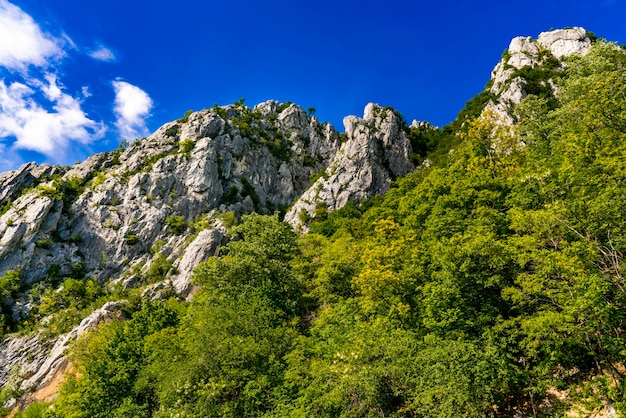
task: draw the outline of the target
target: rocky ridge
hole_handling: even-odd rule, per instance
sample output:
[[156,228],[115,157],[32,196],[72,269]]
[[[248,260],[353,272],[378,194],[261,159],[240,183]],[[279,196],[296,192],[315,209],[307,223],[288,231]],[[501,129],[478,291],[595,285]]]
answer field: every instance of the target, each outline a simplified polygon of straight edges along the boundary
[[[390,190],[393,179],[414,170],[407,126],[393,109],[367,104],[362,119],[351,115],[344,119],[345,135],[294,105],[269,101],[250,108],[239,102],[228,106],[205,109],[164,125],[151,135],[114,152],[98,154],[70,168],[29,163],[12,172],[0,174],[0,278],[11,271],[19,271],[21,290],[0,301],[3,312],[16,321],[27,319],[38,301],[31,291],[51,288],[60,291],[65,278],[92,278],[103,287],[145,288],[144,297],[157,298],[174,293],[184,297],[191,291],[191,272],[197,264],[218,253],[221,246],[228,240],[227,227],[237,217],[255,211],[262,213],[285,211],[285,219],[296,229],[306,233],[310,219],[343,207],[349,200],[359,202]],[[536,41],[528,37],[514,38],[499,64],[493,70],[489,91],[491,99],[484,108],[494,110],[509,124],[515,123],[511,108],[535,87],[555,91],[548,72],[536,87],[525,76],[528,69],[559,71],[567,55],[588,53],[592,37],[582,28],[543,32]],[[43,387],[65,364],[64,353],[68,343],[102,320],[117,315],[118,303],[109,302],[67,333],[50,338],[35,333],[24,336],[11,335],[0,342],[0,388],[11,383],[24,391]]]
[[371,103],[365,107],[363,118],[348,116],[344,118],[345,140],[328,166],[321,171],[319,177],[311,186],[295,203],[285,216],[285,220],[297,229],[304,231],[308,230],[307,223],[319,213],[331,212],[344,206],[349,201],[359,202],[377,195],[382,195],[388,191],[394,178],[408,174],[414,167],[410,160],[412,151],[410,142],[405,132],[406,128],[400,116],[389,108],[382,108]]
[[[250,108],[241,103],[194,112],[161,127],[151,135],[110,153],[97,154],[70,168],[39,166],[32,163],[0,176],[0,187],[3,209],[0,216],[0,277],[12,271],[20,272],[21,290],[3,301],[3,309],[10,307],[12,321],[31,319],[32,310],[39,302],[31,290],[62,289],[65,280],[90,278],[103,287],[145,288],[144,297],[156,298],[174,293],[184,298],[191,290],[191,271],[201,262],[218,253],[221,246],[228,241],[227,226],[237,217],[254,211],[267,214],[287,210],[286,219],[299,228],[306,229],[306,223],[293,214],[315,210],[305,201],[324,202],[328,211],[340,208],[351,199],[360,201],[389,190],[392,178],[408,173],[414,167],[409,159],[411,151],[400,117],[391,110],[370,103],[366,108],[364,118],[349,117],[345,119],[347,135],[339,135],[331,125],[322,123],[296,105],[269,101]],[[19,376],[21,390],[32,390],[45,385],[65,363],[63,353],[67,344],[103,317],[95,311],[96,319],[82,323],[68,333],[50,339],[37,334],[24,337],[9,337],[0,343],[0,386],[5,386],[12,376]],[[311,185],[311,175],[327,173],[326,178]],[[109,312],[111,307],[106,304],[101,311]]]
[[[496,65],[491,74],[491,84],[489,91],[494,99],[485,107],[496,112],[505,123],[510,124],[514,123],[513,107],[517,104],[529,93],[537,94],[543,89],[554,94],[556,90],[549,71],[560,71],[564,65],[563,58],[575,54],[584,55],[588,53],[592,43],[593,35],[589,34],[584,28],[576,27],[577,28],[555,30],[541,33],[537,39],[520,36],[512,39],[500,62]],[[532,69],[543,72],[537,81],[529,81]]]

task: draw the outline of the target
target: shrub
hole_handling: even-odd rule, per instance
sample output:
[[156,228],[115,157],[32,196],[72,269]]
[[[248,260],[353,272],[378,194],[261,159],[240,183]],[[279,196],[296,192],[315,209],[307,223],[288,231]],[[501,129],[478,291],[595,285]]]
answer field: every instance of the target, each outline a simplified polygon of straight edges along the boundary
[[185,217],[181,215],[172,215],[165,219],[165,224],[174,234],[178,235],[183,233],[187,228],[187,223]]
[[126,235],[124,239],[126,244],[130,245],[134,245],[138,243],[139,242],[139,238],[136,234],[130,233]]
[[253,202],[255,210],[259,208],[260,200],[255,188],[245,177],[242,177],[241,180],[243,189],[241,192],[242,197],[250,196]]
[[184,154],[189,155],[191,150],[195,147],[196,143],[196,142],[188,138],[180,142],[180,152]]
[[298,217],[301,222],[301,223],[305,224],[309,222],[312,218],[311,216],[305,208],[302,208],[298,213]]
[[40,238],[35,241],[36,246],[43,249],[49,249],[52,247],[52,243],[51,239],[47,238]]
[[218,216],[223,226],[227,228],[227,229],[237,225],[238,224],[238,220],[234,212],[229,211],[223,213]]
[[324,167],[324,169],[322,169],[317,172],[310,175],[310,184],[314,184],[319,178],[324,178],[326,181],[329,177],[327,171]]
[[0,206],[0,216],[1,216],[6,213],[10,209],[11,205],[11,202],[9,201],[4,205]]
[[287,101],[282,103],[277,107],[277,113],[280,113],[286,109],[293,104],[291,101]]
[[188,122],[189,116],[195,111],[191,110],[189,110],[185,112],[183,117],[177,120],[177,122],[181,123],[185,123]]
[[173,262],[169,260],[162,254],[158,254],[153,260],[148,269],[145,276],[146,280],[150,283],[157,282],[164,279],[169,272],[172,268]]
[[174,126],[166,130],[165,135],[169,137],[173,137],[177,135],[179,130],[179,126],[177,125]]
[[236,186],[233,185],[224,193],[220,202],[227,205],[236,203],[238,198],[239,190]]

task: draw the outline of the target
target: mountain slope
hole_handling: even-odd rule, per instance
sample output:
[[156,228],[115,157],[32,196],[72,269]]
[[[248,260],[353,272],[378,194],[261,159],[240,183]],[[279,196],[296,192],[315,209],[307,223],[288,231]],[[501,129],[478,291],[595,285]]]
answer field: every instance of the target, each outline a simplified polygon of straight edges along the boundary
[[[58,414],[165,416],[364,416],[369,414],[433,416],[520,416],[564,413],[576,406],[583,413],[620,409],[623,401],[623,284],[620,265],[623,251],[622,168],[624,54],[618,47],[600,42],[593,45],[586,31],[578,28],[541,34],[538,41],[518,37],[496,67],[488,90],[463,111],[455,123],[441,130],[417,122],[408,128],[395,111],[368,104],[363,118],[346,117],[346,135],[340,135],[296,106],[267,102],[249,110],[243,103],[192,113],[161,128],[152,136],[115,153],[95,156],[71,169],[29,166],[1,178],[12,202],[2,209],[3,314],[13,329],[30,330],[24,323],[32,320],[45,332],[10,336],[2,344],[3,378],[25,390],[44,385],[65,363],[66,343],[97,323],[119,317],[80,340],[72,358],[79,369],[54,408]],[[269,214],[279,209],[295,229],[311,233],[299,239],[275,216],[251,216],[235,229],[226,230],[238,215],[255,212]],[[67,317],[54,309],[57,304],[84,323],[59,337]],[[195,266],[194,283],[202,286],[189,304],[165,299],[176,294],[183,299],[191,290],[191,273]],[[411,161],[421,160],[427,157],[414,173]],[[55,169],[62,177],[48,182]]]
[[[191,290],[191,273],[198,263],[215,254],[226,241],[226,226],[243,214],[255,212],[268,214],[285,209],[308,189],[312,175],[344,162],[345,156],[361,150],[370,150],[356,164],[341,167],[348,176],[336,182],[347,195],[365,199],[389,190],[391,177],[411,171],[410,145],[405,138],[387,134],[384,140],[364,132],[344,143],[332,127],[308,115],[297,105],[268,101],[250,109],[242,103],[194,112],[177,121],[166,124],[149,137],[130,144],[114,152],[95,155],[71,168],[27,165],[2,177],[2,214],[0,218],[0,276],[19,271],[20,285],[4,302],[3,315],[8,323],[37,322],[63,306],[41,310],[42,296],[53,297],[58,288],[88,278],[108,292],[115,287],[132,288],[150,286],[152,298],[172,291],[183,297]],[[368,104],[367,110],[381,113],[377,120],[351,120],[351,129],[380,131],[392,128],[398,133],[401,122],[391,110]],[[0,371],[0,382],[6,383],[11,370],[19,363],[22,370],[39,368],[46,356],[36,356],[37,362],[26,361],[27,351],[17,356],[9,354]],[[55,373],[52,368],[47,375],[37,374],[23,383],[22,388],[36,387]],[[351,182],[357,176],[381,178],[373,186]],[[332,210],[346,204],[346,196],[334,203],[335,196],[326,196]],[[11,352],[9,339],[1,352]],[[26,345],[36,347],[36,338]]]

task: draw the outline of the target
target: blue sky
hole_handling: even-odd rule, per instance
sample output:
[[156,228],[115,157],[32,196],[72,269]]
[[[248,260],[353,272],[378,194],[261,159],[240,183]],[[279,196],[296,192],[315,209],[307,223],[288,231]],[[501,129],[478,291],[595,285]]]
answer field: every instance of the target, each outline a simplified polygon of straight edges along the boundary
[[165,122],[181,117],[185,111],[230,103],[243,97],[249,106],[266,100],[293,101],[305,108],[316,107],[318,117],[343,131],[342,118],[348,114],[360,115],[369,101],[396,108],[408,119],[426,120],[440,127],[453,120],[466,101],[482,90],[493,68],[514,36],[536,36],[543,31],[563,27],[582,26],[609,40],[626,44],[626,6],[622,0],[570,1],[545,0],[539,1],[358,1],[206,1],[119,0],[97,1],[59,0],[0,0],[0,171],[14,169],[26,161],[72,164],[95,152],[115,149],[120,140],[146,136]]

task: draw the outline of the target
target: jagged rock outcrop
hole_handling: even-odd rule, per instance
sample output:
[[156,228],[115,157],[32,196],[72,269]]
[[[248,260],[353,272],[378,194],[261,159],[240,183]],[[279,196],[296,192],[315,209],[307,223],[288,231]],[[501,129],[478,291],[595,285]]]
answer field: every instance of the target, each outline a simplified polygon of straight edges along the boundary
[[[191,290],[191,273],[199,263],[216,254],[228,238],[221,217],[228,212],[234,217],[255,211],[268,214],[287,207],[309,187],[310,175],[326,167],[341,145],[338,134],[331,125],[322,123],[295,105],[268,101],[251,109],[241,103],[199,111],[164,125],[151,135],[114,152],[98,154],[68,169],[30,163],[17,170],[0,175],[0,278],[10,270],[19,271],[22,290],[3,301],[3,316],[12,313],[12,321],[24,320],[39,301],[30,288],[54,289],[67,278],[94,278],[105,288],[119,283],[126,287],[134,287],[157,281],[145,297],[158,298],[161,291],[172,289],[183,297]],[[55,338],[46,343],[37,335],[6,338],[0,346],[0,385],[5,386],[12,372],[17,374],[23,389],[45,386],[50,378],[65,366],[64,351],[69,342],[108,315],[113,306],[106,305],[87,318],[70,333]]]
[[[192,289],[191,273],[199,263],[216,254],[228,240],[223,214],[231,212],[231,218],[255,211],[268,214],[294,204],[286,217],[293,225],[305,227],[299,216],[303,211],[313,216],[320,203],[329,211],[340,208],[350,200],[359,201],[387,192],[394,177],[405,175],[414,168],[410,161],[411,147],[402,118],[391,109],[368,104],[363,118],[345,117],[346,134],[340,136],[331,125],[322,123],[296,105],[267,101],[251,109],[241,103],[199,111],[164,125],[151,135],[114,152],[98,154],[68,169],[28,164],[15,171],[0,176],[1,192],[6,202],[0,220],[0,277],[10,270],[18,271],[24,291],[11,297],[13,320],[18,321],[28,317],[30,309],[39,302],[27,289],[34,286],[55,288],[67,278],[93,277],[104,287],[120,284],[126,287],[149,285],[142,294],[151,299],[165,297],[173,291],[184,298]],[[106,305],[87,318],[71,332],[51,340],[44,350],[39,336],[9,338],[0,347],[0,383],[5,384],[11,371],[17,368],[24,389],[40,387],[66,365],[63,355],[67,343],[111,313],[114,305]],[[313,173],[324,173],[312,186],[310,180]]]
[[[143,287],[143,296],[152,300],[169,296],[172,291],[185,298],[192,290],[192,270],[201,262],[216,254],[228,240],[227,221],[254,211],[266,214],[286,210],[285,220],[302,233],[307,231],[309,220],[339,209],[350,201],[359,202],[388,192],[394,179],[414,170],[411,145],[403,120],[394,110],[369,103],[362,118],[351,116],[344,118],[345,134],[338,134],[331,125],[323,123],[294,104],[266,101],[251,109],[241,103],[197,111],[162,126],[150,136],[113,152],[97,154],[69,168],[29,163],[14,171],[0,174],[0,278],[10,270],[19,271],[21,290],[1,301],[4,315],[10,311],[13,321],[24,320],[39,301],[32,288],[61,290],[60,284],[68,278],[93,278],[101,286]],[[575,28],[541,33],[536,41],[529,37],[516,37],[492,73],[490,100],[485,109],[493,109],[506,124],[514,124],[512,109],[528,94],[531,87],[522,70],[548,67],[557,72],[564,66],[562,58],[574,54],[587,54],[592,42],[585,29]],[[100,322],[119,315],[120,303],[111,301],[82,320],[71,332],[46,340],[39,333],[23,336],[10,335],[0,342],[0,388],[14,377],[23,391],[44,386],[67,364],[64,355],[69,343]],[[414,121],[411,129],[433,129],[430,125]],[[539,87],[555,90],[548,76]]]
[[122,306],[121,302],[107,302],[107,303],[82,320],[80,324],[69,332],[62,335],[55,340],[48,340],[41,334],[8,339],[0,343],[0,387],[4,387],[12,378],[17,380],[14,384],[18,385],[21,391],[28,391],[46,386],[58,370],[63,369],[67,366],[66,351],[71,342],[90,329],[94,328],[101,322],[119,315],[119,311]]
[[352,116],[344,117],[345,141],[335,156],[319,177],[286,214],[285,220],[297,229],[304,231],[308,230],[307,222],[321,212],[325,213],[341,208],[349,201],[359,202],[377,195],[382,195],[390,189],[393,178],[407,174],[415,168],[410,161],[411,146],[404,130],[402,119],[390,108],[383,108],[370,102],[365,108],[363,118]]
[[[16,198],[0,219],[0,276],[10,270],[20,270],[24,283],[34,283],[49,277],[49,266],[60,266],[59,277],[69,276],[73,265],[81,264],[85,273],[104,282],[110,279],[119,280],[123,270],[134,266],[149,267],[154,255],[149,251],[157,242],[170,260],[185,259],[177,280],[179,290],[188,287],[180,281],[187,280],[192,267],[186,262],[202,258],[185,256],[189,244],[184,235],[192,234],[210,213],[217,218],[219,212],[231,211],[238,215],[255,211],[269,213],[287,206],[308,187],[311,174],[325,167],[340,145],[338,135],[330,125],[321,123],[295,105],[282,106],[271,100],[252,109],[240,104],[195,112],[184,119],[166,124],[148,138],[135,142],[122,151],[96,155],[73,167],[55,182],[41,183],[31,191]],[[29,165],[3,178],[11,197],[16,194],[12,185],[23,184],[35,167]]]
[[4,205],[17,198],[24,189],[43,177],[49,177],[62,171],[59,167],[54,167],[48,164],[38,165],[32,162],[23,165],[16,170],[3,173],[0,173],[0,205]]
[[211,228],[200,232],[197,237],[193,240],[178,263],[175,265],[177,272],[172,279],[174,290],[179,294],[188,294],[191,286],[191,273],[196,266],[210,257],[217,255],[219,248],[227,242],[227,239],[224,228]]
[[[493,110],[508,124],[513,124],[514,120],[512,112],[513,107],[521,102],[528,92],[528,82],[523,76],[521,70],[525,67],[535,68],[550,65],[556,70],[562,67],[561,58],[576,54],[585,55],[591,47],[591,40],[586,29],[578,28],[565,29],[542,32],[536,40],[529,37],[517,37],[512,40],[507,50],[492,72],[490,92],[495,98],[485,108]],[[550,80],[544,80],[545,87],[554,90],[554,86]]]
[[563,29],[543,32],[538,36],[537,43],[551,51],[552,55],[558,58],[575,54],[584,55],[588,53],[591,46],[591,40],[586,29],[579,27],[568,29]]

